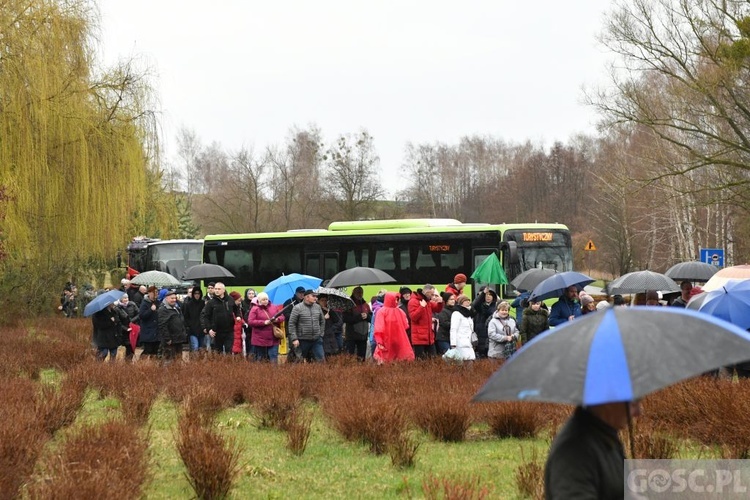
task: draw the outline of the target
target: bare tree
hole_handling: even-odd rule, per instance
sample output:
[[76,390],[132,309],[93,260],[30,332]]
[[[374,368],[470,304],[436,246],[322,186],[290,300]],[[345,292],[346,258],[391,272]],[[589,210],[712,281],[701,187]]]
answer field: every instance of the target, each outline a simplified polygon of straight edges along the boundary
[[380,159],[375,150],[372,136],[364,128],[356,136],[348,135],[341,135],[334,144],[327,149],[326,160],[327,171],[325,177],[327,186],[333,194],[333,202],[342,217],[346,220],[357,220],[368,215],[375,201],[384,197],[384,192],[378,180],[376,168]]

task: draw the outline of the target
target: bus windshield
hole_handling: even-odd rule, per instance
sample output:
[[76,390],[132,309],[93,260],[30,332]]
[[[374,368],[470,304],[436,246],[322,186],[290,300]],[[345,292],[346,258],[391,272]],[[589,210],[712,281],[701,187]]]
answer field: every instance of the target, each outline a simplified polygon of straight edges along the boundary
[[556,230],[535,231],[511,230],[505,233],[505,241],[516,241],[520,267],[520,271],[536,268],[543,268],[552,269],[560,272],[573,270],[573,259],[571,249],[572,244],[569,232]]
[[186,270],[191,267],[201,263],[202,251],[202,244],[199,240],[195,242],[185,242],[163,243],[149,245],[148,250],[148,259],[151,269],[166,272],[180,279]]

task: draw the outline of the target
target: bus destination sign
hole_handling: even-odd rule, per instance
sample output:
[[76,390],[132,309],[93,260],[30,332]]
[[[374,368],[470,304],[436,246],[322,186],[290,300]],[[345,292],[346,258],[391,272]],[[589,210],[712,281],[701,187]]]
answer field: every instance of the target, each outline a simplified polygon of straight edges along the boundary
[[427,247],[429,252],[434,253],[449,253],[451,250],[451,245],[449,244],[431,244]]
[[553,232],[522,232],[522,240],[525,242],[553,242]]

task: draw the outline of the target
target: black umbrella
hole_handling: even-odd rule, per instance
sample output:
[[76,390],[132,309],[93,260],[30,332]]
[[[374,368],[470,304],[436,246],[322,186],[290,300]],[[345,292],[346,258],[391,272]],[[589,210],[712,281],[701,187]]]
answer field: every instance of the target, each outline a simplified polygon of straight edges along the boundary
[[686,308],[698,311],[701,307],[708,296],[708,292],[702,292],[690,298],[686,306]]
[[325,286],[332,288],[337,288],[353,286],[388,283],[393,283],[397,280],[383,271],[375,268],[365,267],[355,267],[340,272],[332,277]]
[[512,280],[511,283],[516,289],[521,290],[531,291],[543,281],[557,273],[552,269],[532,268],[521,273]]
[[696,281],[705,282],[709,280],[715,273],[719,271],[719,267],[699,261],[690,261],[676,264],[666,271],[665,275],[676,281],[681,281],[685,280],[690,281]]
[[591,405],[633,401],[673,383],[721,367],[750,359],[750,333],[718,318],[691,310],[678,308],[628,307],[610,309],[583,317],[536,337],[520,350],[496,372],[474,397],[474,401],[523,400]]
[[218,280],[224,278],[232,278],[236,277],[232,273],[222,266],[208,263],[195,265],[187,269],[183,275],[182,279],[191,281],[202,280]]
[[644,292],[651,290],[660,291],[679,291],[680,287],[673,279],[663,274],[645,270],[628,273],[612,281],[607,287],[609,294],[633,293]]

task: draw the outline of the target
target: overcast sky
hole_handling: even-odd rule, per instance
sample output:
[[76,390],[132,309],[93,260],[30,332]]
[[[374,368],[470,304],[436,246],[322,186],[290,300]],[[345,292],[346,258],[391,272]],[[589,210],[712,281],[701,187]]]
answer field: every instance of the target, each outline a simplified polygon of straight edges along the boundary
[[260,153],[268,145],[282,143],[292,126],[318,125],[329,143],[342,133],[355,133],[363,126],[372,134],[386,179],[383,185],[391,192],[402,185],[397,181],[405,144],[440,141],[455,145],[463,135],[490,135],[519,143],[527,139],[549,145],[556,140],[566,141],[577,132],[594,133],[595,112],[582,104],[582,87],[604,82],[608,56],[595,37],[602,29],[604,12],[611,0],[464,1],[420,0],[321,0],[311,1],[201,0],[100,0],[102,53],[104,64],[137,55],[152,68],[161,109],[161,124],[167,159],[175,157],[175,133],[182,125],[194,129],[205,146],[218,140],[228,151],[250,146]]

